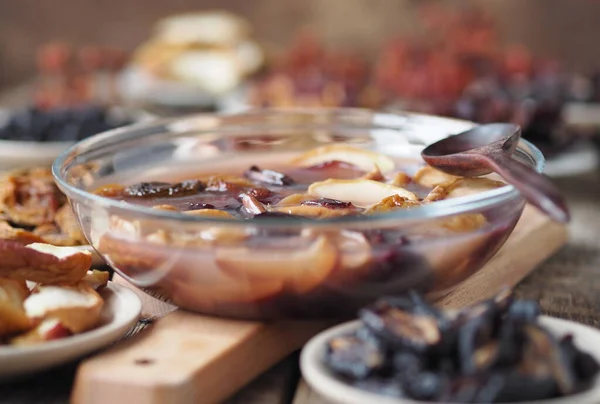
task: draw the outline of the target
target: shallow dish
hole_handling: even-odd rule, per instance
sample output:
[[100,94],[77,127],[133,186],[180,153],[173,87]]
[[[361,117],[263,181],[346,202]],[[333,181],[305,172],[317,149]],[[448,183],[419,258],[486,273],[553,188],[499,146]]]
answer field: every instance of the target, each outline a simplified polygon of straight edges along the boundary
[[[46,142],[4,140],[0,140],[0,171],[31,167],[44,166],[50,166],[57,157],[68,148],[72,146],[75,142],[66,142],[62,141]],[[143,111],[134,111],[119,107],[114,107],[111,112],[116,116],[129,116],[133,122],[146,122],[154,118],[154,116]],[[5,109],[0,109],[0,126],[4,125],[4,123],[8,118],[10,111]]]
[[[284,157],[335,142],[362,148],[417,165],[422,163],[418,154],[429,143],[472,127],[470,122],[413,114],[382,114],[353,109],[316,110],[262,110],[230,115],[198,115],[123,128],[95,136],[72,147],[55,161],[53,169],[57,184],[69,199],[86,237],[103,258],[125,278],[137,286],[155,289],[181,307],[208,314],[259,319],[283,317],[308,318],[351,316],[360,307],[383,295],[416,289],[432,295],[450,290],[484,265],[507,239],[522,213],[525,202],[511,185],[477,194],[378,215],[349,216],[328,220],[291,220],[270,217],[259,220],[234,220],[196,216],[127,203],[94,194],[93,190],[112,184],[132,184],[147,181],[192,178],[200,172],[220,173],[237,168],[244,170],[255,163],[269,169]],[[436,230],[441,223],[456,216],[473,214],[486,220],[475,230],[457,232]],[[544,162],[541,152],[523,140],[513,156],[541,172]],[[211,236],[216,232],[238,235],[242,242],[222,245]],[[198,239],[199,243],[182,246],[148,237],[155,233],[169,240]],[[374,245],[365,240],[365,233],[386,235]]]
[[[311,339],[304,347],[301,354],[300,363],[302,375],[313,390],[334,403],[349,404],[376,403],[381,404],[426,404],[426,402],[388,397],[361,390],[344,382],[329,371],[322,361],[327,343],[332,337],[349,333],[356,330],[362,323],[358,320],[339,325],[324,331]],[[567,334],[572,334],[576,345],[593,356],[596,360],[600,361],[600,331],[590,327],[577,323],[547,316],[540,316],[540,323],[556,336],[563,336]],[[597,404],[600,400],[600,378],[597,378],[595,383],[590,389],[583,393],[555,399],[530,402],[520,402],[514,404]]]
[[0,346],[0,380],[8,379],[43,370],[70,361],[108,345],[123,336],[137,320],[141,309],[141,302],[135,293],[126,287],[110,282],[100,293],[105,302],[101,316],[102,320],[101,325],[91,330],[65,338],[24,347]]

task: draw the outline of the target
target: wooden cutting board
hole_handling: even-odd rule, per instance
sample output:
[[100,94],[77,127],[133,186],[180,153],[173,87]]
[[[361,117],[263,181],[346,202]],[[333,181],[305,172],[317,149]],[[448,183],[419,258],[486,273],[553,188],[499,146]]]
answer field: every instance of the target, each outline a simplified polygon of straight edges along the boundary
[[[138,334],[117,344],[110,349],[82,363],[78,370],[72,397],[73,404],[195,404],[220,402],[278,361],[299,348],[313,335],[331,324],[310,322],[285,322],[265,323],[227,320],[199,315],[184,311],[137,291],[144,301],[142,318],[156,318],[152,325]],[[526,207],[524,214],[507,242],[485,267],[455,290],[442,298],[438,304],[447,307],[460,307],[493,295],[504,285],[513,286],[565,243],[567,235],[566,228],[549,220],[531,207]],[[125,283],[118,276],[115,281]]]

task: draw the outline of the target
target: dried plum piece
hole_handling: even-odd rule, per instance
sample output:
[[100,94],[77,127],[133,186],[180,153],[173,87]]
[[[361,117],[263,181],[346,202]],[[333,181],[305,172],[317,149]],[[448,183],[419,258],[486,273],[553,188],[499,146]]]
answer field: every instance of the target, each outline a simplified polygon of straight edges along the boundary
[[216,209],[215,205],[207,203],[195,202],[190,202],[189,205],[189,210],[208,209]]
[[476,374],[493,366],[497,359],[499,352],[499,348],[497,343],[493,342],[495,320],[494,315],[494,306],[490,304],[480,304],[473,309],[473,311],[467,314],[468,318],[466,322],[461,322],[457,332],[457,352],[462,374],[467,376]]
[[[481,387],[474,402],[480,403],[480,398],[489,400],[484,402],[517,402],[541,400],[558,397],[560,395],[555,382],[551,377],[532,377],[517,371],[511,370],[504,373],[498,373],[488,379],[488,384]],[[492,391],[491,383],[495,384]],[[482,397],[485,393],[488,397]]]
[[577,377],[579,383],[586,384],[590,382],[600,371],[600,366],[594,357],[588,353],[581,351],[575,346],[572,335],[566,335],[559,341],[559,346],[566,358],[569,362]]
[[519,322],[524,323],[535,323],[540,315],[541,313],[541,309],[539,305],[536,301],[528,300],[515,300],[510,304],[508,308],[507,315],[508,319]]
[[373,393],[374,393],[389,397],[400,398],[406,397],[405,392],[400,382],[393,378],[376,378],[372,377],[364,380],[359,380],[352,383],[354,387]]
[[409,397],[416,400],[423,400],[427,401],[434,400],[444,392],[446,381],[443,375],[438,374],[426,371],[421,373],[411,381],[404,386]]
[[384,353],[378,345],[373,343],[362,340],[353,335],[346,335],[332,338],[328,342],[325,357],[325,361],[329,368],[338,374],[354,380],[363,379],[373,374],[384,366],[385,362],[385,357]]
[[441,342],[442,336],[439,328],[437,319],[430,315],[413,313],[395,308],[380,302],[369,308],[366,308],[359,311],[359,316],[363,323],[373,331],[377,335],[394,346],[399,347],[404,347],[419,352],[426,351],[436,346]]
[[273,196],[273,192],[266,188],[253,188],[246,191],[247,194],[252,196],[262,203],[265,203],[267,199]]
[[195,180],[191,180],[173,184],[162,182],[144,182],[132,185],[124,189],[123,192],[124,196],[145,198],[154,197],[166,197],[187,195],[196,193],[202,191],[205,187],[202,182]]
[[392,364],[395,377],[403,381],[412,381],[423,371],[426,366],[426,358],[413,352],[402,350],[398,350],[393,356]]
[[307,200],[302,202],[301,205],[310,206],[315,206],[324,207],[330,209],[355,209],[354,205],[350,202],[346,202],[338,200],[327,198],[321,198],[314,200]]
[[566,395],[573,394],[576,390],[577,376],[572,368],[568,357],[552,334],[537,324],[528,324],[524,326],[525,342],[522,360],[519,367],[522,372],[533,377],[551,377],[556,383],[561,394]]
[[292,178],[282,173],[276,171],[265,169],[261,169],[257,166],[251,166],[244,174],[245,177],[253,181],[270,185],[281,186],[286,186],[295,185],[296,183]]

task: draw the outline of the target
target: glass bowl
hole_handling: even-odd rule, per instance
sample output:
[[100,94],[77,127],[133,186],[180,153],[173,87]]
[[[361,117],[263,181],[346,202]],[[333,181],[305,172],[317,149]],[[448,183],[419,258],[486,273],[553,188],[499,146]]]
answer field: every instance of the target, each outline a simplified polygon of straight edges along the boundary
[[[449,291],[483,266],[505,242],[522,214],[525,203],[515,187],[507,186],[474,195],[440,201],[416,208],[377,215],[320,220],[294,220],[278,217],[268,217],[261,220],[232,220],[194,216],[130,204],[96,195],[90,191],[108,184],[131,184],[175,175],[179,177],[208,168],[213,172],[240,165],[245,169],[251,164],[269,165],[268,160],[332,142],[350,144],[419,163],[421,150],[429,143],[472,127],[470,122],[409,113],[387,114],[355,109],[266,109],[230,115],[197,115],[136,125],[107,132],[81,142],[67,150],[54,162],[53,171],[58,185],[68,198],[88,240],[109,265],[132,284],[169,299],[180,307],[207,314],[249,319],[296,318],[312,319],[353,316],[358,308],[383,295],[403,293],[412,288],[433,297]],[[513,157],[542,172],[544,156],[533,146],[522,139]],[[453,230],[443,224],[454,218],[476,214],[485,217],[484,224],[471,230]],[[174,243],[175,239],[196,240],[188,244]],[[219,244],[216,234],[228,236]]]

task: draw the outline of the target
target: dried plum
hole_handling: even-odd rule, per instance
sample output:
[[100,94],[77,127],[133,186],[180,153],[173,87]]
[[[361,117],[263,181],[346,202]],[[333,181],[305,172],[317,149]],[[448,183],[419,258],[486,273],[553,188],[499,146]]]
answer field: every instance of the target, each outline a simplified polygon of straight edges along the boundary
[[307,200],[302,202],[301,205],[312,206],[317,206],[324,207],[330,209],[355,209],[354,205],[350,202],[346,202],[328,198],[320,198],[315,200]]
[[332,370],[339,374],[352,379],[363,379],[384,366],[385,356],[378,345],[359,339],[353,335],[335,337],[329,341],[327,348],[325,360]]
[[578,350],[573,341],[573,335],[566,335],[559,342],[560,347],[567,360],[576,374],[578,379],[584,381],[591,380],[600,370],[600,366],[593,356],[587,353]]
[[442,311],[428,303],[415,292],[400,296],[387,296],[358,312],[363,325],[353,334],[330,340],[330,353],[335,351],[337,361],[333,366],[331,354],[327,360],[330,367],[339,374],[351,379],[354,386],[376,393],[426,401],[468,403],[491,403],[540,400],[574,394],[587,388],[600,370],[600,366],[593,356],[579,350],[574,344],[571,335],[558,339],[537,323],[540,308],[536,302],[515,300],[510,290],[504,290],[493,298],[456,313]]
[[256,166],[251,166],[244,174],[245,177],[253,181],[270,185],[281,186],[287,186],[294,185],[295,181],[287,175],[271,170],[265,169],[263,170]]
[[359,316],[366,326],[370,328],[379,336],[393,345],[419,351],[427,350],[440,343],[441,339],[441,335],[436,318],[429,315],[412,313],[385,305],[381,305],[371,308],[367,308],[360,311]]
[[572,368],[567,356],[560,348],[560,346],[552,335],[540,326],[536,324],[527,324],[524,330],[526,337],[526,342],[521,367],[526,373],[535,377],[540,375],[553,378],[556,382],[560,391],[564,395],[568,395],[574,393],[576,388],[576,376]]
[[195,202],[190,202],[189,207],[190,210],[207,209],[216,209],[215,205],[207,203]]
[[127,187],[123,190],[123,194],[130,197],[150,198],[151,197],[166,197],[179,196],[196,193],[202,191],[204,188],[204,184],[199,181],[194,180],[190,180],[174,184],[162,182],[143,182]]
[[444,380],[442,376],[431,372],[422,372],[421,374],[405,386],[407,391],[413,399],[420,400],[433,400],[441,394],[444,388]]
[[535,322],[541,313],[541,310],[538,303],[534,301],[526,300],[516,300],[509,305],[508,312],[508,316],[511,320],[516,321],[520,321],[526,323],[531,323]]

